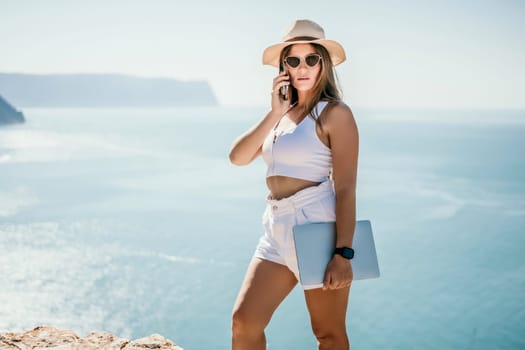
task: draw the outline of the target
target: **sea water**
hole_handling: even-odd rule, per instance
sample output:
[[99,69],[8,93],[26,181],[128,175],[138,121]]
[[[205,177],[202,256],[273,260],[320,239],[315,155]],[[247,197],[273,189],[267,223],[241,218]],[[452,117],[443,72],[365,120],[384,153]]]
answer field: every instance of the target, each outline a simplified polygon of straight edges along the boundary
[[[188,349],[230,349],[231,310],[247,266],[262,231],[261,222],[265,194],[264,163],[259,159],[245,168],[230,165],[227,155],[232,141],[265,114],[265,108],[210,107],[206,108],[136,109],[25,109],[27,124],[0,128],[0,330],[23,331],[41,324],[74,330],[82,336],[91,331],[108,331],[133,340],[157,332]],[[372,221],[382,277],[352,283],[347,326],[353,349],[525,349],[525,111],[410,110],[354,110],[360,136],[357,202],[357,217]],[[302,291],[297,287],[278,309],[267,331],[268,349],[315,349],[315,341],[311,331]]]

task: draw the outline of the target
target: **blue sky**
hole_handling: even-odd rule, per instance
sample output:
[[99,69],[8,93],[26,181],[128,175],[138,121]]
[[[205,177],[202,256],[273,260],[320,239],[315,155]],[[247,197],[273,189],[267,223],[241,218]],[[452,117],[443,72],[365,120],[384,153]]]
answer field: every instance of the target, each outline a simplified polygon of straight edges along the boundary
[[98,0],[84,1],[66,0],[30,1],[0,0],[0,32],[2,36],[2,52],[0,56],[0,72],[53,73],[93,72],[100,73],[121,73],[141,76],[168,77],[184,80],[208,80],[222,105],[268,105],[272,79],[276,72],[273,67],[261,66],[261,54],[265,47],[280,40],[284,30],[293,19],[309,18],[323,25],[328,38],[340,41],[346,49],[349,60],[336,68],[346,100],[351,106],[366,107],[513,108],[525,108],[525,1],[420,0],[324,1],[297,0],[253,2],[236,0],[148,1]]

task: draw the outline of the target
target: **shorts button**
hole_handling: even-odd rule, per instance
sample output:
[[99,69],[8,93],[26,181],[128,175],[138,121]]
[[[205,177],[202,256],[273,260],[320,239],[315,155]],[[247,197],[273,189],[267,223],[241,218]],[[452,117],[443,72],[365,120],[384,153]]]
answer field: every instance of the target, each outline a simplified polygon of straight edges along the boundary
[[275,210],[279,207],[277,205],[273,205],[272,208],[274,210]]

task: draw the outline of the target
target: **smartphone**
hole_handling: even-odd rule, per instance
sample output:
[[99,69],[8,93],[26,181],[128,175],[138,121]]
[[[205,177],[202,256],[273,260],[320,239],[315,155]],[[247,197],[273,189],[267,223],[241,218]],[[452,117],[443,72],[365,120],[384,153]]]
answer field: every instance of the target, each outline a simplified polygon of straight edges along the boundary
[[[287,100],[288,98],[287,94],[289,85],[285,85],[280,88],[281,99],[282,98],[283,100]],[[284,71],[284,68],[281,62],[280,67],[280,73]]]

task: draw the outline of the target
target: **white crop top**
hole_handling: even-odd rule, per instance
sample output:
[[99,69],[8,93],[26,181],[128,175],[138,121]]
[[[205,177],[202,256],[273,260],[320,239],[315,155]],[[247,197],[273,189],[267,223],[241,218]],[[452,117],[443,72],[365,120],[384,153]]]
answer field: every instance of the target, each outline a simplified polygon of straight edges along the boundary
[[[267,177],[278,175],[302,179],[317,182],[322,182],[326,181],[330,174],[332,167],[332,156],[331,149],[324,144],[319,138],[316,131],[316,121],[308,114],[299,124],[295,124],[283,130],[279,122],[272,129],[264,141],[262,148],[262,156],[267,166]],[[320,101],[315,108],[317,113],[313,115],[319,116],[328,103],[327,101]],[[288,118],[286,114],[283,118]]]

